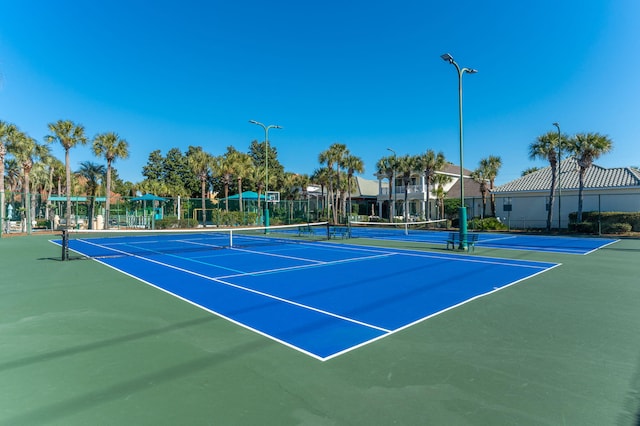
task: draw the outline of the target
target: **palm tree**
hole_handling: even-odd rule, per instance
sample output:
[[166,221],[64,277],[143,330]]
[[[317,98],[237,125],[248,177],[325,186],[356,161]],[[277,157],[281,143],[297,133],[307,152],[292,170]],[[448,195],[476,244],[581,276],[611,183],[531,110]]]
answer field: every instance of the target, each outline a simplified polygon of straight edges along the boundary
[[[64,164],[54,156],[49,155],[42,159],[43,165],[45,166],[48,176],[46,188],[47,198],[47,207],[45,211],[45,218],[50,220],[50,215],[51,203],[50,199],[53,191],[53,186],[54,178],[57,174],[58,182],[59,187],[61,177],[64,173]],[[60,193],[59,188],[57,193]]]
[[613,147],[613,141],[606,136],[595,133],[582,133],[576,135],[568,141],[568,149],[576,158],[579,168],[579,191],[578,202],[577,223],[582,222],[583,198],[584,181],[587,169],[592,165],[594,160],[611,151]]
[[433,182],[435,187],[432,192],[438,201],[439,207],[439,219],[444,219],[445,215],[444,200],[448,192],[443,189],[445,185],[451,182],[452,178],[450,176],[443,174],[436,174],[433,178]]
[[229,209],[229,203],[228,199],[229,195],[229,187],[232,182],[232,178],[236,171],[234,162],[232,156],[230,155],[233,151],[225,153],[227,154],[221,156],[216,159],[216,168],[217,172],[220,176],[224,186],[225,202],[225,210],[228,211]]
[[495,197],[493,193],[494,186],[495,180],[499,172],[500,167],[502,166],[501,159],[499,156],[490,155],[489,157],[480,161],[482,167],[485,171],[485,176],[489,183],[489,187],[491,202],[491,209],[492,217],[496,217],[496,210]]
[[398,159],[398,171],[400,174],[403,183],[404,193],[404,206],[403,210],[404,221],[407,222],[408,220],[408,187],[411,180],[411,176],[417,168],[418,162],[417,157],[408,155],[406,155]]
[[392,222],[393,220],[393,206],[392,208],[393,200],[393,192],[395,171],[397,168],[397,161],[395,156],[390,157],[384,157],[380,158],[376,164],[377,174],[380,176],[384,176],[388,179],[389,185],[389,221]]
[[109,223],[110,210],[111,180],[112,163],[119,158],[125,159],[129,156],[128,147],[128,143],[125,139],[120,139],[117,133],[111,132],[95,135],[93,142],[93,151],[96,156],[102,156],[107,160],[106,177],[106,187],[105,220],[106,227]]
[[233,164],[233,169],[235,172],[234,174],[238,184],[239,206],[239,210],[242,214],[243,210],[242,187],[242,180],[249,177],[253,173],[254,165],[253,160],[248,154],[236,151],[230,155],[230,160]]
[[212,167],[212,159],[211,155],[203,151],[201,147],[197,147],[188,157],[188,164],[192,171],[199,179],[201,186],[201,197],[202,219],[203,228],[206,224],[206,205],[207,183],[209,177],[209,173]]
[[482,198],[482,214],[481,218],[484,218],[486,214],[486,201],[487,195],[486,197],[488,191],[487,184],[488,179],[486,178],[487,172],[486,168],[483,167],[482,162],[480,166],[470,174],[474,181],[480,184],[480,190]]
[[4,206],[5,202],[4,185],[4,161],[7,154],[7,149],[12,142],[17,129],[16,125],[0,120],[0,235],[2,232],[2,227],[4,224],[4,214],[5,210]]
[[89,161],[80,163],[80,168],[77,173],[86,180],[86,193],[89,198],[88,219],[88,228],[93,230],[93,222],[95,206],[95,200],[99,193],[99,189],[107,171],[103,165],[94,163]]
[[347,214],[349,217],[352,213],[351,198],[351,184],[355,173],[364,173],[364,164],[361,158],[350,154],[348,154],[344,160],[344,164],[347,170],[348,194],[348,205]]
[[256,191],[258,195],[257,206],[257,210],[261,212],[261,199],[262,191],[265,189],[266,171],[265,167],[259,166],[255,166],[252,171],[251,181],[254,183]]
[[551,231],[551,226],[553,217],[554,205],[558,175],[559,175],[558,151],[561,147],[562,140],[558,138],[558,132],[548,132],[538,136],[534,142],[529,145],[529,158],[533,160],[538,159],[546,159],[549,163],[551,171],[551,185],[548,202],[547,221],[547,232]]
[[46,143],[59,142],[65,150],[66,187],[66,195],[67,199],[66,208],[66,224],[68,229],[71,222],[71,177],[69,150],[79,144],[84,145],[87,143],[84,126],[76,124],[69,120],[60,120],[55,123],[48,123],[49,131],[53,134],[45,136]]
[[[348,152],[346,145],[339,143],[333,143],[329,148],[329,149],[320,153],[318,159],[321,164],[326,164],[327,168],[332,171],[330,180],[329,181],[329,197],[332,201],[333,207],[333,220],[336,224],[338,220],[337,215],[337,191],[334,192],[334,181],[333,176],[336,176],[336,186],[339,182],[339,174],[337,173],[341,166],[343,161],[343,158]],[[333,166],[336,165],[336,171],[333,173]],[[329,212],[331,212],[330,208]]]
[[[426,190],[428,195],[430,192],[430,186],[436,174],[436,172],[442,170],[446,163],[446,161],[443,153],[439,152],[437,155],[432,149],[428,149],[425,154],[418,156],[417,161],[420,169],[423,170],[427,187]],[[431,209],[429,204],[430,200],[430,196],[427,196],[427,209],[426,220],[430,220]]]
[[42,157],[48,155],[48,147],[36,143],[35,139],[17,130],[14,138],[14,142],[11,147],[11,151],[14,156],[22,168],[23,178],[23,190],[24,194],[23,201],[26,217],[26,225],[27,233],[31,233],[33,213],[31,208],[30,175],[34,163]]
[[5,187],[4,183],[5,165],[5,157],[7,153],[7,148],[11,143],[17,129],[15,125],[0,120],[0,235],[4,227],[5,197]]
[[[331,178],[331,170],[327,167],[322,167],[318,169],[315,169],[310,178],[312,182],[321,185],[321,194],[324,199],[325,189],[330,184]],[[325,201],[325,204],[328,208],[328,197]],[[325,206],[323,206],[323,216],[324,217]],[[329,211],[328,213],[328,209],[326,217],[328,220]]]

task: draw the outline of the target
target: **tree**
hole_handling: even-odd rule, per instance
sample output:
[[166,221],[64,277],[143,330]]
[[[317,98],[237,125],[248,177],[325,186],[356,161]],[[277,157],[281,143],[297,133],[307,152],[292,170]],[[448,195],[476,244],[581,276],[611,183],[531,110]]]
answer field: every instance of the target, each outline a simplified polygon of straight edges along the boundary
[[45,218],[50,219],[49,215],[51,208],[51,203],[50,199],[53,191],[54,183],[54,178],[57,179],[58,185],[58,194],[60,194],[60,183],[61,179],[65,172],[64,168],[64,164],[58,159],[51,155],[49,155],[42,159],[42,161],[48,175],[47,186],[46,193],[47,191],[47,207],[45,211]]
[[439,215],[438,219],[445,219],[445,198],[448,192],[443,189],[445,185],[451,182],[452,178],[450,176],[443,174],[436,174],[433,179],[434,187],[433,193],[437,200],[439,208]]
[[489,181],[489,186],[491,202],[491,209],[492,217],[496,217],[496,210],[495,197],[493,193],[494,186],[496,178],[499,172],[500,167],[502,166],[501,159],[499,156],[490,155],[489,157],[480,161],[482,167],[486,172],[485,176]]
[[381,176],[385,176],[388,180],[389,184],[389,221],[392,222],[393,220],[393,207],[392,209],[393,201],[393,197],[394,179],[397,161],[396,156],[390,157],[384,157],[380,158],[376,164],[377,174]]
[[[105,169],[104,165],[99,164],[88,161],[80,162],[80,168],[77,173],[79,175],[83,177],[86,181],[86,193],[89,198],[88,215],[88,228],[93,230],[93,222],[95,206],[95,200],[99,193],[99,189],[106,173],[108,173],[108,169]],[[108,204],[108,197],[107,199],[107,206]]]
[[481,166],[476,169],[471,173],[471,177],[472,177],[474,181],[480,184],[480,190],[482,198],[482,218],[486,217],[486,201],[488,189],[487,184],[488,179],[486,178],[487,172],[485,168],[483,168],[481,163]]
[[127,141],[119,138],[118,134],[113,132],[107,132],[95,136],[93,142],[93,151],[96,156],[102,156],[107,160],[106,177],[106,191],[105,216],[104,220],[107,227],[109,226],[109,222],[111,198],[111,179],[112,165],[115,160],[119,158],[126,159],[129,154]]
[[548,160],[551,170],[551,184],[548,202],[547,221],[547,233],[551,230],[557,182],[559,172],[558,155],[558,150],[561,149],[562,138],[558,138],[558,132],[548,132],[539,136],[529,147],[529,158],[533,160],[538,159],[544,159]]
[[[328,218],[330,212],[326,209],[328,206],[328,198],[325,198],[325,190],[328,186],[330,181],[331,171],[328,167],[320,167],[322,168],[315,169],[310,178],[311,181],[321,186],[321,194],[325,202],[322,209],[323,213],[322,216]],[[326,210],[326,217],[325,214],[325,210]]]
[[[253,161],[255,167],[263,170],[259,173],[266,177],[267,173],[269,181],[268,186],[271,189],[281,187],[284,179],[284,167],[282,166],[277,158],[277,148],[270,142],[268,146],[268,152],[265,152],[265,143],[253,140],[249,148],[249,154]],[[265,154],[268,154],[268,174],[266,170]],[[264,176],[262,182],[255,182],[256,186],[260,185],[264,185]]]
[[344,161],[344,165],[347,170],[348,194],[349,199],[348,204],[347,215],[352,215],[351,196],[351,184],[355,173],[364,173],[364,164],[361,158],[350,154],[348,154]]
[[235,177],[237,181],[238,186],[239,204],[239,210],[242,214],[243,210],[242,189],[242,180],[252,175],[254,167],[253,161],[250,155],[244,153],[238,152],[233,152],[230,156],[230,160],[233,164],[232,168],[233,168]]
[[206,206],[207,182],[212,164],[212,159],[211,155],[203,151],[201,147],[197,147],[200,148],[196,150],[188,157],[188,163],[192,171],[199,179],[201,186],[201,197],[202,219],[202,225],[206,226]]
[[541,168],[539,167],[531,167],[527,168],[521,172],[521,176],[525,176],[527,175],[535,172],[541,170]]
[[411,176],[414,172],[418,166],[418,162],[417,157],[408,155],[399,158],[397,166],[403,183],[404,193],[404,207],[403,211],[404,221],[407,222],[408,220],[408,214],[409,210],[408,205],[408,187],[411,180]]
[[[332,171],[330,180],[329,181],[329,198],[332,200],[333,208],[329,213],[333,212],[333,219],[334,223],[338,223],[337,205],[338,195],[338,191],[336,190],[334,195],[334,186],[339,185],[339,170],[343,163],[344,156],[348,154],[348,150],[344,144],[338,143],[334,143],[327,149],[319,154],[318,161],[322,164],[326,164],[327,168]],[[333,170],[333,165],[337,166],[335,172]]]
[[225,155],[221,156],[216,159],[216,170],[222,181],[224,187],[225,209],[227,212],[229,209],[229,188],[232,182],[233,175],[235,174],[235,165],[231,154],[236,151],[231,147],[227,147],[228,151]]
[[30,173],[35,162],[48,155],[48,147],[39,144],[31,137],[17,130],[14,136],[14,140],[10,150],[18,162],[22,170],[23,176],[23,204],[26,216],[26,223],[27,233],[31,232],[33,213],[31,206],[31,196]]
[[583,198],[584,182],[587,169],[593,164],[593,160],[597,159],[602,155],[611,151],[613,147],[613,141],[606,136],[595,133],[581,133],[576,135],[568,141],[568,149],[576,158],[579,168],[579,188],[577,220],[578,223],[582,222]]
[[4,182],[5,168],[5,157],[7,153],[8,146],[10,145],[17,130],[15,125],[0,120],[0,234],[4,228],[5,197],[5,186]]
[[153,151],[149,154],[147,163],[142,170],[142,174],[146,179],[151,180],[161,180],[163,176],[163,165],[164,159],[161,153],[161,150],[158,149]]
[[[436,172],[442,170],[446,163],[446,161],[443,153],[439,152],[437,155],[432,149],[428,149],[425,154],[418,156],[417,161],[419,168],[423,171],[425,178],[427,194],[430,194],[430,187],[436,175]],[[429,205],[430,199],[428,195],[427,200],[427,210],[426,219],[430,220],[431,209]]]
[[66,208],[66,224],[68,229],[71,222],[71,177],[69,150],[79,144],[84,145],[88,142],[85,135],[84,126],[76,124],[69,120],[60,120],[55,123],[48,123],[49,130],[53,134],[45,136],[46,143],[59,142],[65,150],[66,187],[66,195],[67,199]]

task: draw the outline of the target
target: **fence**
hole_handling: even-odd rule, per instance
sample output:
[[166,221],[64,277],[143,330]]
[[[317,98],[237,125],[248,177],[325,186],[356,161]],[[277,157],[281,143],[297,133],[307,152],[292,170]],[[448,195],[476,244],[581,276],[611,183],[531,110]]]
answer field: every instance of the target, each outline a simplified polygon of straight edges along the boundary
[[[149,229],[172,227],[194,227],[200,225],[213,226],[262,225],[263,218],[264,200],[258,205],[257,200],[216,200],[204,199],[204,211],[201,198],[161,197],[154,199],[144,200],[139,197],[112,197],[109,212],[109,219],[106,218],[105,197],[71,196],[71,216],[67,225],[66,211],[67,201],[65,196],[46,197],[40,194],[32,194],[27,198],[24,193],[5,192],[5,204],[2,208],[3,213],[2,233],[29,233],[40,230],[56,230],[68,227],[82,229],[129,228]],[[273,225],[317,221],[326,216],[321,198],[312,197],[302,200],[282,200],[268,203],[270,222]]]
[[[33,193],[28,199],[21,193],[6,192],[3,213],[2,233],[30,232],[34,230],[56,230],[65,227],[92,229],[119,228],[193,227],[203,223],[207,226],[262,225],[264,202],[258,206],[257,200],[242,200],[242,209],[239,200],[215,200],[205,199],[205,207],[203,212],[201,198],[165,198],[157,200],[141,200],[137,197],[112,197],[109,218],[106,224],[105,197],[72,196],[71,201],[71,215],[68,225],[66,219],[66,196],[48,197]],[[545,196],[523,195],[507,197],[496,194],[495,201],[497,218],[511,229],[546,229],[548,200]],[[321,197],[311,197],[304,199],[269,202],[270,223],[274,225],[317,221],[327,219],[326,205]],[[640,191],[635,193],[585,194],[583,200],[583,212],[605,213],[610,212],[640,212]],[[568,193],[556,198],[553,206],[552,229],[566,229],[576,222],[575,216],[578,206],[578,196],[574,193]],[[465,199],[469,219],[492,216],[490,198],[487,197],[484,212],[481,197],[469,197]],[[639,231],[638,226],[632,224],[634,231]],[[588,220],[593,220],[593,213]]]

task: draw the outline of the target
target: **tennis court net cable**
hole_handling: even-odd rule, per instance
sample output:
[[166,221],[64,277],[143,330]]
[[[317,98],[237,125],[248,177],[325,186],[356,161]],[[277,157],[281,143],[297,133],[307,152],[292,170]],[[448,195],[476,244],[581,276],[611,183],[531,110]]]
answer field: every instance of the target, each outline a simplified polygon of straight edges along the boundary
[[260,246],[302,243],[329,239],[329,226],[327,222],[261,227],[208,228],[155,230],[63,230],[61,242],[62,250],[62,260],[69,260],[69,250],[76,252],[83,257],[95,258],[134,255],[144,255],[182,253],[233,248],[246,248]]
[[445,228],[447,224],[447,219],[440,219],[436,220],[407,222],[366,222],[354,221],[350,222],[350,232],[352,237],[367,238],[371,238],[392,236],[402,234],[408,235],[413,232]]

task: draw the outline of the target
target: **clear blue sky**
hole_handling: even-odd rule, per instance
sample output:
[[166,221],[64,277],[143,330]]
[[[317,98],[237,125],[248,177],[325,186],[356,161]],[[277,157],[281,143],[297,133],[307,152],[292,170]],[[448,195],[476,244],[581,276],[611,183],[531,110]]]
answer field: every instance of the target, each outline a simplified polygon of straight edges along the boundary
[[[386,1],[192,1],[107,1],[4,1],[0,17],[0,119],[14,123],[40,142],[47,133],[47,123],[67,118],[85,126],[89,136],[113,130],[130,143],[130,159],[115,162],[122,179],[142,181],[141,169],[151,151],[199,145],[215,156],[223,153],[230,144],[245,152],[253,139],[264,140],[264,130],[247,122],[251,119],[285,127],[270,132],[270,142],[278,149],[279,159],[289,172],[310,173],[319,166],[317,154],[339,141],[366,162],[364,177],[373,179],[376,161],[394,148],[398,155],[423,153],[428,148],[443,152],[448,160],[458,164],[457,74],[439,55],[449,51],[461,66],[479,69],[479,73],[464,76],[465,168],[474,169],[482,157],[499,154],[503,161],[498,184],[517,178],[523,169],[547,164],[528,160],[528,145],[557,121],[566,134],[591,131],[607,134],[614,142],[614,151],[596,162],[605,167],[640,165],[640,24],[640,4],[637,0],[439,1],[410,0]],[[87,147],[71,151],[72,167],[85,160],[98,161]],[[59,146],[53,151],[63,160]]]

